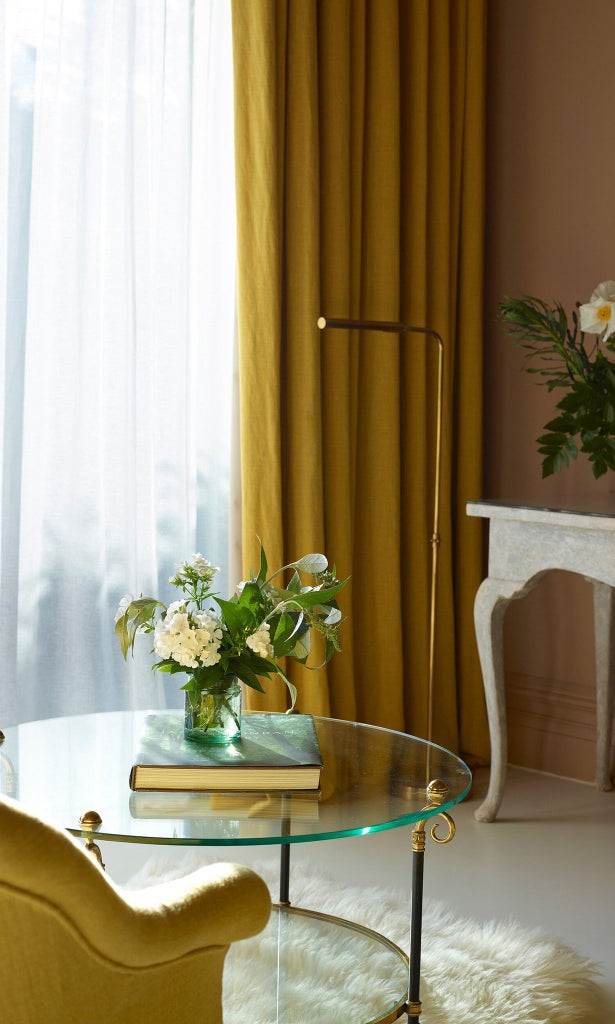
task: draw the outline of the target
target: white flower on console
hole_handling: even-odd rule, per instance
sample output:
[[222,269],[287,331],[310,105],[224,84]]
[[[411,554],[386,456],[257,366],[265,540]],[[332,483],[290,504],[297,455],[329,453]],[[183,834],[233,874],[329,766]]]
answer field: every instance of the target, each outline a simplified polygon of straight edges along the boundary
[[581,331],[593,334],[602,334],[605,342],[615,330],[615,281],[607,281],[599,284],[592,294],[590,301],[579,307]]

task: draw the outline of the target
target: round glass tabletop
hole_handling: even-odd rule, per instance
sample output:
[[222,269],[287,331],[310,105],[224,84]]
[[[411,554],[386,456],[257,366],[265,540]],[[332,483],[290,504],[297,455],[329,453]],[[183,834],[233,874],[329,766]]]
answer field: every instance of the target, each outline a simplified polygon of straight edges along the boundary
[[[181,845],[226,846],[298,843],[364,834],[407,825],[447,810],[466,796],[471,786],[471,771],[459,757],[441,747],[409,735],[369,725],[314,717],[323,763],[320,791],[287,793],[133,792],[128,785],[130,772],[148,711],[98,713],[32,722],[4,729],[5,740],[0,749],[0,791],[22,801],[28,808],[78,836],[93,835],[79,824],[84,812],[95,810],[103,821],[94,831],[96,838],[128,842]],[[427,785],[437,779],[445,785],[440,806],[428,808]]]

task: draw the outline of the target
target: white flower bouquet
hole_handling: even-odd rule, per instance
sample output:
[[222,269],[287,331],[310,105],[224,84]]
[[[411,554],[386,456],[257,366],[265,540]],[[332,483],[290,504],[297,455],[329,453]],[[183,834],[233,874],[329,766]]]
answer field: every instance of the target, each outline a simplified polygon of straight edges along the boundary
[[[136,635],[153,634],[153,652],[161,658],[151,667],[165,673],[188,673],[188,680],[181,686],[195,699],[204,692],[226,686],[236,678],[257,691],[264,692],[261,680],[277,674],[286,682],[294,706],[297,691],[280,665],[281,659],[290,658],[306,665],[311,651],[311,634],[314,629],[324,637],[324,665],[341,646],[339,635],[342,616],[334,598],[349,580],[338,580],[323,554],[309,554],[269,575],[266,556],[261,544],[260,568],[257,576],[238,585],[237,592],[228,600],[223,599],[213,590],[213,580],[219,570],[199,553],[182,563],[169,583],[183,592],[183,596],[167,606],[156,598],[125,596],[116,613],[115,630],[125,659],[134,646]],[[285,570],[291,573],[288,584],[278,586],[273,583]],[[311,577],[311,583],[303,582],[304,575]]]
[[[526,350],[527,372],[538,375],[549,390],[562,389],[567,393],[556,403],[557,416],[545,424],[545,433],[538,437],[539,452],[543,455],[542,477],[554,474],[582,452],[588,456],[596,479],[615,467],[615,362],[606,354],[615,350],[615,281],[607,281],[598,285],[587,304],[577,303],[572,313],[570,326],[565,309],[558,303],[550,305],[539,299],[526,296],[519,298],[506,297],[499,305],[500,318],[508,327],[513,338]],[[591,344],[586,343],[585,334],[597,336]]]

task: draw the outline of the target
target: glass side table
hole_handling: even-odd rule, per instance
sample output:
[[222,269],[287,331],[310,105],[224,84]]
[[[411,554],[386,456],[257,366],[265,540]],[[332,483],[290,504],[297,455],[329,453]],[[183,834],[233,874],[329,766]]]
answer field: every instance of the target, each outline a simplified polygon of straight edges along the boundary
[[[435,843],[448,843],[456,831],[449,810],[469,793],[472,773],[458,756],[432,743],[384,728],[314,717],[324,763],[320,793],[133,793],[128,785],[129,774],[147,712],[111,712],[38,721],[3,729],[5,739],[0,746],[0,790],[27,804],[28,808],[85,840],[86,846],[101,859],[97,840],[181,846],[226,847],[280,845],[280,896],[269,927],[286,936],[280,948],[292,949],[302,931],[335,933],[354,949],[359,967],[379,956],[392,977],[396,992],[382,992],[383,1010],[369,1013],[364,1023],[393,1021],[406,1013],[410,1021],[420,1020],[420,971],[424,858],[427,823],[433,818],[429,832]],[[291,845],[360,835],[412,825],[412,862],[409,965],[404,953],[378,933],[314,912],[291,907],[289,889]],[[274,996],[279,1007],[280,991]]]

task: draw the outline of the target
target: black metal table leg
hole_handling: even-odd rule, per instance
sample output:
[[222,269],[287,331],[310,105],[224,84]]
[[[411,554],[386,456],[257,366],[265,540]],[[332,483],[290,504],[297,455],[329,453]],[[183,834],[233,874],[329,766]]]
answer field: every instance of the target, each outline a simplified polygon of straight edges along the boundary
[[280,871],[279,903],[284,906],[290,906],[289,891],[290,846],[290,844],[281,844]]
[[[290,906],[289,887],[290,853],[290,844],[281,842],[279,903],[284,906]],[[290,799],[288,794],[284,793],[282,796],[282,810],[281,835],[286,836],[290,835],[290,820],[289,809]]]
[[421,963],[422,924],[423,902],[423,885],[425,834],[424,828],[413,830],[412,839],[412,892],[410,938],[409,993],[407,1012],[409,1021],[418,1021],[421,1013],[420,988]]
[[[421,957],[423,904],[423,887],[424,859],[426,839],[425,826],[427,818],[415,823],[412,835],[412,895],[410,933],[410,954],[408,1000],[406,1007],[408,1021],[418,1024],[422,1009],[420,998]],[[437,836],[437,825],[432,825],[430,832],[432,839],[439,844],[449,843],[455,834],[455,825],[449,814],[442,811],[433,814],[445,801],[449,788],[440,780],[433,780],[427,787],[426,794],[429,802],[423,810],[432,816],[443,818],[448,826],[448,832],[444,837]]]

